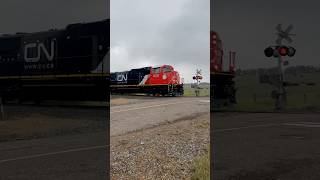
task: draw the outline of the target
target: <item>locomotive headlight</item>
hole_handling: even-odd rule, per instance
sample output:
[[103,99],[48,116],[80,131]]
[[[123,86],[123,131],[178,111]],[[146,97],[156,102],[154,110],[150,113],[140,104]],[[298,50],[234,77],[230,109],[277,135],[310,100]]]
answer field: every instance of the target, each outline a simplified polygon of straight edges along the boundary
[[167,75],[165,73],[162,77],[164,80],[167,79]]

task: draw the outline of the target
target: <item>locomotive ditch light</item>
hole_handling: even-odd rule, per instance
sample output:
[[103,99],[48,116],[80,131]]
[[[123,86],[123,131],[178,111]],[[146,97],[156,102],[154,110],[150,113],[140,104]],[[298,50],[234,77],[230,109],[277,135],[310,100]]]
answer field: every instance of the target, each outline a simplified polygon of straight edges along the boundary
[[219,70],[217,69],[219,68],[217,64],[215,64],[214,67],[215,70]]
[[271,47],[269,47],[265,49],[264,52],[265,56],[270,57],[273,55],[274,55],[274,49]]

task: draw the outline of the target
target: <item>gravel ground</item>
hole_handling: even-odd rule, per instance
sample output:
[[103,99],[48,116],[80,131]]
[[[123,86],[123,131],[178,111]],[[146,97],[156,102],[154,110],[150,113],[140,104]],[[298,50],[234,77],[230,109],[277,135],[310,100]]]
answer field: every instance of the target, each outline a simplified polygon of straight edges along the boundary
[[39,106],[15,105],[7,105],[5,108],[5,120],[0,119],[0,142],[27,139],[35,139],[48,137],[87,133],[102,132],[106,131],[108,113],[106,109],[100,108],[75,108],[71,107]]
[[111,137],[111,179],[190,179],[192,172],[192,160],[206,152],[210,142],[209,131],[209,113],[205,113],[196,118],[190,119],[179,120],[175,122],[162,125],[118,136]]

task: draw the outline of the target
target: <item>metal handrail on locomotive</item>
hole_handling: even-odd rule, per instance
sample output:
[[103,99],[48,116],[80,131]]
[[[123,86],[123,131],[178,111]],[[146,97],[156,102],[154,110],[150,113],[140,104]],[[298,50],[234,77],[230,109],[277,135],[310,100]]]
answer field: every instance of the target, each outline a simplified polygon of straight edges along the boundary
[[52,29],[48,31],[29,33],[18,33],[10,35],[4,35],[0,36],[0,95],[4,98],[34,99],[91,100],[108,100],[109,76],[110,23],[109,19],[99,21],[87,23],[80,23],[67,25],[65,29]]
[[155,95],[159,94],[164,96],[168,95],[169,96],[181,96],[184,92],[183,87],[183,83],[180,82],[180,76],[178,72],[174,70],[174,68],[170,65],[161,65],[163,66],[151,67],[145,67],[137,69],[131,69],[130,71],[118,72],[111,73],[111,93],[118,93],[122,94],[135,93],[142,93],[156,96]]

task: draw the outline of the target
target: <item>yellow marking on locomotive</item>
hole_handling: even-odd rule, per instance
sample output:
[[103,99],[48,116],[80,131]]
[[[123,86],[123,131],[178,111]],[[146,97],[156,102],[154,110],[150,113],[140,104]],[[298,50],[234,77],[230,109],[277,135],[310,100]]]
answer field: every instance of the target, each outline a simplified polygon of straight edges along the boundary
[[55,78],[72,77],[105,77],[103,76],[107,77],[110,76],[110,73],[93,73],[91,74],[69,74],[51,75],[31,75],[13,76],[0,76],[0,79],[42,79]]

